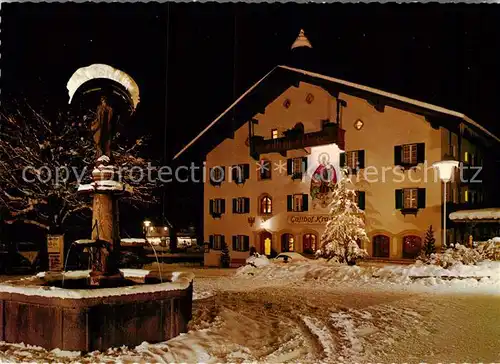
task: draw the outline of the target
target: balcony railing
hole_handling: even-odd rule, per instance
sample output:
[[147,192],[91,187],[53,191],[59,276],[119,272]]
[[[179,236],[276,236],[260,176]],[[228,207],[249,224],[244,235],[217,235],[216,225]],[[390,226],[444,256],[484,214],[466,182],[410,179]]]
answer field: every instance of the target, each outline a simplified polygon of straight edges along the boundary
[[328,123],[320,131],[308,133],[304,133],[298,130],[291,129],[287,131],[285,136],[283,137],[272,139],[265,139],[261,136],[253,136],[251,140],[251,154],[253,158],[258,159],[261,154],[272,153],[279,153],[285,157],[288,150],[301,149],[316,146],[334,143],[338,145],[340,149],[344,149],[344,138],[345,130],[338,127],[338,125],[333,123]]

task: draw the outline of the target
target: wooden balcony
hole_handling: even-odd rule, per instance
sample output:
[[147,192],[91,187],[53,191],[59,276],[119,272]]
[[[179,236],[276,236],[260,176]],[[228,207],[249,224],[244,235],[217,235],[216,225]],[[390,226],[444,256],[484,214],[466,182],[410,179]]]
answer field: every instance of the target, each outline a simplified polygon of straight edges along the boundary
[[265,139],[261,136],[254,136],[251,138],[250,151],[252,157],[257,160],[259,159],[261,154],[274,153],[280,153],[281,155],[286,157],[288,149],[289,150],[303,149],[307,147],[311,147],[329,144],[333,143],[337,144],[340,149],[344,149],[344,140],[345,130],[338,127],[338,125],[333,123],[329,123],[324,125],[322,130],[316,132],[304,133],[298,130],[291,129],[286,132],[284,137],[273,139]]

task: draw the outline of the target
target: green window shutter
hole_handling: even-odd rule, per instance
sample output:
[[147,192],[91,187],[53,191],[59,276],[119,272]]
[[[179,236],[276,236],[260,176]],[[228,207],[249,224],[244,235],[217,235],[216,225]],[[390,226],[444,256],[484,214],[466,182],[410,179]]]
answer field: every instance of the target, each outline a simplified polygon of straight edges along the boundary
[[398,166],[402,164],[402,146],[395,146],[394,149],[394,163],[397,167]]
[[243,169],[244,174],[243,172],[243,174],[245,179],[249,179],[250,172],[249,171],[250,167],[249,164],[244,164]]
[[212,200],[209,200],[209,212],[212,216],[214,212],[214,200],[210,199]]
[[249,236],[245,235],[244,238],[244,251],[249,251]]
[[233,198],[232,201],[232,212],[235,213],[236,213],[237,209],[237,198]]
[[221,213],[225,213],[225,199],[221,199]]
[[214,247],[214,235],[210,235],[209,238],[209,243],[210,249],[213,249]]
[[302,210],[304,211],[308,211],[308,194],[303,194],[302,197],[303,195],[302,206]]
[[287,158],[287,175],[291,175],[292,173],[292,165],[293,161],[290,157],[288,160]]
[[346,157],[345,152],[340,152],[339,155],[339,165],[341,169],[345,167],[346,165]]
[[359,169],[361,169],[365,168],[365,151],[363,150],[359,150],[358,153],[358,160],[359,166],[358,164]]
[[246,197],[245,199],[244,197],[244,211],[245,213],[249,213],[250,211],[250,198]]
[[365,191],[357,191],[358,195],[358,206],[361,210],[365,210]]
[[418,143],[417,146],[417,163],[424,163],[425,161],[425,143]]
[[232,239],[232,250],[235,251],[237,250],[237,236],[234,236],[233,234]]
[[287,195],[287,211],[293,211],[293,196],[291,195]]
[[308,163],[308,157],[302,157],[302,171],[304,174],[307,173]]
[[418,208],[425,208],[426,206],[426,192],[425,188],[418,188],[417,196],[418,202]]
[[401,189],[396,189],[395,192],[395,205],[396,209],[402,209],[403,207],[403,190]]

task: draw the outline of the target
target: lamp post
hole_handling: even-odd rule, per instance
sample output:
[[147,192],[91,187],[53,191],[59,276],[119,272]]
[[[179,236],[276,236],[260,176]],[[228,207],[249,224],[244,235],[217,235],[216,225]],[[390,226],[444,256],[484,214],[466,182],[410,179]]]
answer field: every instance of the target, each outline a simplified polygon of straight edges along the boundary
[[143,225],[144,237],[147,238],[148,229],[150,226],[151,225],[151,221],[147,220],[146,219],[143,223]]
[[446,205],[447,199],[446,188],[446,184],[452,179],[452,175],[455,168],[459,166],[459,162],[451,158],[452,157],[445,156],[445,158],[441,161],[434,163],[433,166],[438,172],[439,177],[444,184],[443,203],[443,241],[442,245],[445,250],[446,246],[446,235],[447,231],[446,226],[446,222],[447,218],[446,213]]

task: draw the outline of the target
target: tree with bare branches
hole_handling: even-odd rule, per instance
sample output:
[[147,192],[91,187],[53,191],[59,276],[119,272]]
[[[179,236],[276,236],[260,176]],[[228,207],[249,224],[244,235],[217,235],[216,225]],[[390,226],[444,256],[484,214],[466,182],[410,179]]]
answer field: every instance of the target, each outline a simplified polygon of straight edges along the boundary
[[[95,168],[96,152],[92,136],[91,124],[95,115],[90,111],[82,117],[75,117],[68,113],[61,113],[55,118],[49,121],[43,115],[27,105],[17,105],[8,111],[4,109],[0,113],[0,206],[7,212],[4,221],[8,223],[19,222],[36,225],[50,233],[63,232],[66,228],[65,224],[69,216],[89,210],[92,206],[89,196],[78,193],[78,186],[90,183],[93,169]],[[113,137],[112,162],[121,172],[119,176],[122,182],[129,186],[127,195],[121,201],[137,207],[156,202],[155,190],[158,184],[150,161],[141,156],[146,137],[128,139],[118,132]]]

